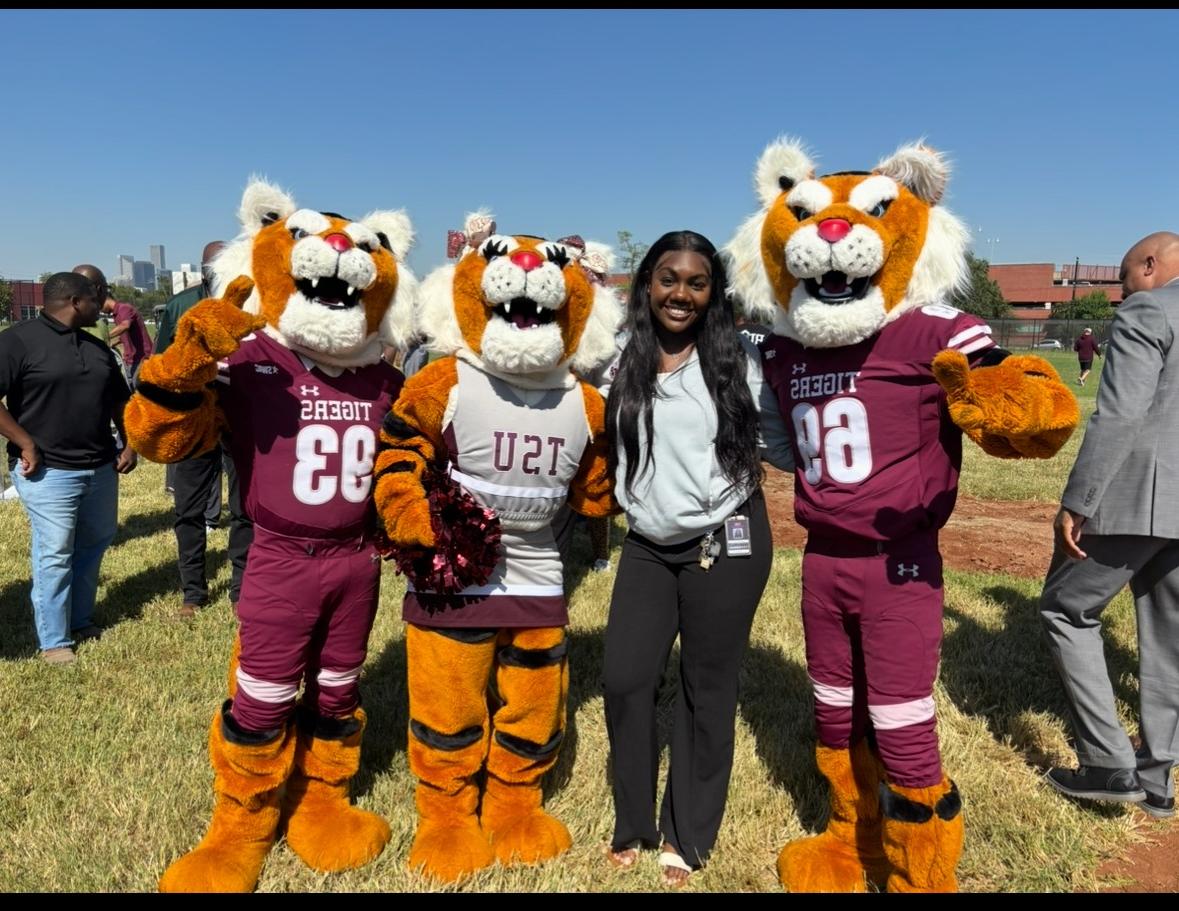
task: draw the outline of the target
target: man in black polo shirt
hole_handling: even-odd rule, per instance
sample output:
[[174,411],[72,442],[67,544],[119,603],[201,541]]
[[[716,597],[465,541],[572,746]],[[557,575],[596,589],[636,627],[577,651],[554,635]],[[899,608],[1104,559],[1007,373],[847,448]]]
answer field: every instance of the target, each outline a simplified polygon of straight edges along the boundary
[[32,603],[42,658],[53,665],[74,662],[73,644],[101,634],[93,621],[99,566],[117,526],[117,475],[134,469],[137,458],[129,446],[118,452],[110,428],[113,419],[122,438],[122,413],[130,394],[119,365],[106,344],[83,329],[96,324],[102,301],[92,281],[77,273],[56,273],[44,284],[44,307],[39,318],[19,323],[0,335],[0,396],[6,397],[7,407],[0,405],[0,434],[8,439],[8,456],[13,479],[32,527]]

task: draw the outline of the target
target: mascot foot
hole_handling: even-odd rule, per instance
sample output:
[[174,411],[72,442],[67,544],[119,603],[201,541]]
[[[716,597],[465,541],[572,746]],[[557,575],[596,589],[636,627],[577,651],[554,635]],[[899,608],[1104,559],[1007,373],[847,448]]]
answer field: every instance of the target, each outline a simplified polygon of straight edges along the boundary
[[481,811],[481,822],[490,839],[496,856],[501,863],[508,864],[516,863],[529,864],[537,863],[559,856],[571,847],[572,839],[566,827],[558,820],[544,811],[541,805],[542,793],[539,785],[507,784],[489,773]]
[[449,794],[420,781],[415,795],[420,819],[408,859],[409,869],[421,869],[424,874],[444,882],[454,882],[494,863],[495,855],[475,813],[479,793],[473,783],[464,784],[457,794]]
[[300,712],[294,770],[286,792],[286,840],[291,849],[310,867],[321,872],[334,872],[363,866],[381,853],[391,834],[388,824],[378,815],[351,805],[349,798],[349,783],[359,769],[360,747],[366,720],[363,710],[358,709],[352,717],[341,719],[326,718],[310,712]]
[[818,835],[798,840],[785,846],[778,859],[778,873],[782,885],[791,892],[867,892],[869,882],[883,887],[890,869],[881,845],[881,817],[877,791],[881,778],[879,760],[866,741],[862,740],[850,749],[834,749],[818,745],[816,755],[819,770],[829,782],[831,807],[826,830]]
[[274,738],[262,743],[240,743],[257,737],[240,730],[230,716],[228,701],[213,722],[210,732],[210,756],[215,775],[216,804],[208,832],[196,848],[172,864],[160,879],[159,886],[161,892],[251,892],[255,886],[266,857],[275,839],[280,817],[279,790],[290,774],[293,761],[295,740],[286,727]]
[[494,863],[495,857],[486,836],[480,828],[476,817],[446,821],[436,820],[423,820],[419,823],[410,852],[408,864],[411,869],[420,869],[425,874],[444,882],[454,882]]
[[887,882],[889,892],[957,892],[956,868],[963,845],[963,824],[960,795],[953,782],[944,776],[940,784],[925,788],[905,788],[881,782],[880,801],[883,813],[883,847],[893,870]]

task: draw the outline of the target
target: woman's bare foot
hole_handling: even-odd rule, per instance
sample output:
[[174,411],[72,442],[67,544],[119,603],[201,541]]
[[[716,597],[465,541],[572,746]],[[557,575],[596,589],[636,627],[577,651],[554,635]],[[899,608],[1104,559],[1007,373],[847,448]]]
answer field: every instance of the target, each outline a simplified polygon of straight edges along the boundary
[[607,846],[606,852],[608,859],[612,866],[621,869],[626,869],[634,866],[638,862],[640,852],[639,848],[634,846],[617,849]]

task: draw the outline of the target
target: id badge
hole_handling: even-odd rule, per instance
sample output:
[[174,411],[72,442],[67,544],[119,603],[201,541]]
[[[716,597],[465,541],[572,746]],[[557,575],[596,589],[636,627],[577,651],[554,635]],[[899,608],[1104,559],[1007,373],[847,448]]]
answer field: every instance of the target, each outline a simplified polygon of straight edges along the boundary
[[751,545],[749,517],[742,515],[732,515],[724,522],[726,553],[728,557],[749,557],[752,551]]

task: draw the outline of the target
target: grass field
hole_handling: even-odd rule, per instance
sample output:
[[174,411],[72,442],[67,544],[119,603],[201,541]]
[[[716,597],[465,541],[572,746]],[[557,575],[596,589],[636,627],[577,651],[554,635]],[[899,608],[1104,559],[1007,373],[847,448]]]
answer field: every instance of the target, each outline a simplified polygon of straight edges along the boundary
[[[97,620],[110,628],[103,640],[81,646],[77,665],[51,668],[37,661],[28,602],[28,529],[18,502],[0,502],[0,713],[6,720],[0,746],[0,890],[151,890],[165,865],[200,839],[213,805],[205,741],[209,720],[220,701],[233,624],[226,597],[225,532],[212,536],[213,605],[190,623],[173,620],[179,606],[170,503],[162,492],[162,468],[145,463],[122,483],[121,531],[103,566]],[[947,582],[946,632],[937,698],[945,763],[963,793],[968,833],[960,880],[966,890],[1089,890],[1099,861],[1135,840],[1146,818],[1134,810],[1082,808],[1055,795],[1039,781],[1044,763],[1074,761],[1064,733],[1062,693],[1040,640],[1036,610],[1039,583],[1004,576],[950,574]],[[823,825],[827,793],[814,768],[812,719],[799,616],[799,555],[782,549],[757,617],[744,673],[729,809],[711,865],[691,880],[692,891],[776,890],[774,863],[782,843]],[[576,842],[569,855],[537,868],[487,870],[461,886],[468,890],[658,890],[658,874],[653,855],[628,872],[610,869],[601,853],[612,828],[606,739],[600,690],[604,625],[613,574],[588,574],[578,579],[572,605],[570,727],[559,765],[549,784],[549,807],[567,823]],[[388,569],[363,684],[371,724],[356,790],[359,803],[388,817],[394,838],[381,858],[363,870],[330,877],[313,874],[281,843],[272,851],[259,887],[266,891],[423,890],[433,886],[404,868],[413,829],[413,785],[406,762],[405,653],[398,606],[403,585]],[[1107,648],[1123,708],[1136,703],[1133,613],[1124,594],[1108,612]],[[669,723],[674,666],[661,699],[664,727]],[[989,476],[1011,469],[992,460],[973,467]]]

